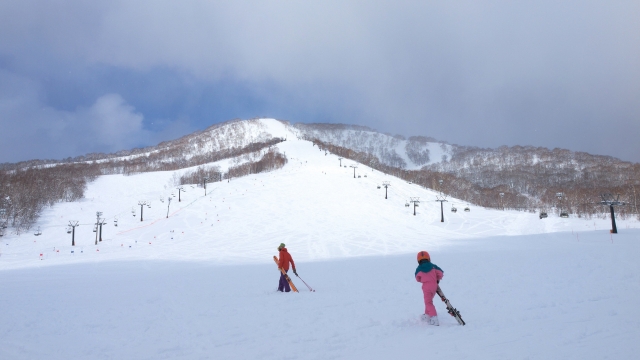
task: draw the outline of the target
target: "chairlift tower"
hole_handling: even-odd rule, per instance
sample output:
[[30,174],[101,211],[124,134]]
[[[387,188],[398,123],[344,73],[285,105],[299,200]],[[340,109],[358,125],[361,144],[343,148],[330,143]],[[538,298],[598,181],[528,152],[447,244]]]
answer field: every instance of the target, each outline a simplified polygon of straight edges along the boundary
[[167,200],[168,200],[167,203],[167,213],[166,218],[168,218],[170,205],[172,198],[169,196]]
[[440,194],[442,195],[436,195],[437,200],[434,201],[442,203],[441,204],[441,222],[444,222],[444,218],[443,203],[446,202],[447,202],[446,197],[447,196]]
[[340,167],[342,167],[341,163],[341,159],[342,160],[344,159],[342,158],[337,159],[340,161]]
[[79,226],[79,221],[69,221],[69,227],[73,228],[72,229],[72,246],[75,246],[75,227]]
[[177,189],[179,193],[179,202],[181,202],[181,192],[186,192],[186,191],[183,186],[179,186],[175,189]]
[[356,170],[357,166],[355,165],[350,165],[350,168],[351,166],[354,170],[354,178],[356,178]]
[[388,181],[383,181],[382,185],[385,189],[385,199],[387,199],[388,187],[390,187],[390,182]]
[[438,182],[440,186],[439,189],[439,195],[436,195],[436,202],[440,202],[441,204],[441,222],[444,222],[444,216],[443,203],[448,201],[446,199],[447,196],[445,195],[444,194],[442,190],[443,180],[439,178]]
[[141,215],[140,220],[142,223],[143,219],[143,209],[146,204],[147,206],[147,201],[143,200],[140,200],[137,204],[141,206]]
[[105,218],[102,218],[99,223],[99,242],[102,242],[102,226],[106,224]]
[[499,193],[501,206],[503,211],[504,211],[504,201],[503,203],[504,194],[505,193],[501,192]]
[[203,180],[203,185],[205,192],[205,197],[207,193],[206,186],[207,182],[209,179],[208,177],[204,177]]
[[416,207],[418,207],[420,202],[419,199],[419,197],[410,197],[410,202],[413,203],[414,212],[413,215],[416,216]]
[[[96,228],[101,221],[100,216],[102,216],[103,213],[101,212],[96,212],[97,219],[95,224]],[[96,231],[95,245],[98,245],[98,233],[95,228],[94,231]]]
[[619,194],[615,197],[611,194],[601,194],[601,200],[600,204],[604,205],[609,206],[610,210],[612,226],[611,233],[617,234],[617,229],[616,225],[615,220],[614,206],[621,206],[628,205],[628,203],[620,201],[619,200],[620,195]]

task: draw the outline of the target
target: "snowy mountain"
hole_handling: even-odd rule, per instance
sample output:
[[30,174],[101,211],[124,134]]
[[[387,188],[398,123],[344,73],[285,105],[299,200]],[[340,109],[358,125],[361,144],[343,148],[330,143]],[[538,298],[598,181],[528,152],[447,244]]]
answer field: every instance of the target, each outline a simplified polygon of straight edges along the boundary
[[[227,139],[224,143],[219,137],[243,138],[245,132],[268,147],[211,162],[173,170],[102,174],[87,182],[83,198],[47,205],[28,233],[5,232],[0,246],[0,305],[5,314],[0,325],[0,357],[4,359],[132,358],[145,359],[239,358],[243,359],[408,358],[427,350],[442,358],[631,358],[639,349],[633,338],[638,325],[638,261],[640,223],[634,218],[619,219],[620,234],[611,235],[609,218],[550,217],[542,220],[535,213],[479,207],[449,195],[441,223],[440,191],[428,188],[321,149],[310,137],[311,131],[270,118],[224,125],[163,146],[179,148],[193,158],[207,156],[205,149],[237,150],[251,146],[251,141]],[[441,287],[468,324],[463,327],[447,314],[441,301],[435,298],[441,326],[433,327],[419,321],[424,308],[422,290],[413,277],[417,251],[428,250],[434,262],[446,271]],[[287,162],[275,169],[213,179],[204,188],[199,181],[181,184],[183,178],[204,168],[226,173],[274,153],[286,155]],[[279,274],[272,258],[283,241],[293,256],[300,278],[292,276],[301,293],[276,293]],[[347,145],[379,135],[353,133],[339,139],[313,132],[325,140]],[[120,161],[130,161],[132,156],[151,158],[159,148],[133,154],[120,154]],[[117,161],[106,157],[99,169],[113,169]],[[400,155],[410,141],[397,139],[396,154]],[[99,211],[103,228],[94,229]],[[68,224],[80,223],[70,234]],[[301,278],[316,291],[310,293]]]
[[364,152],[376,156],[383,164],[394,167],[411,170],[419,169],[426,165],[434,164],[451,159],[453,151],[453,146],[422,136],[414,136],[407,139],[398,135],[394,136],[377,132],[369,128],[337,124],[300,124],[294,126],[300,130],[306,139],[316,139],[328,143],[360,152]]

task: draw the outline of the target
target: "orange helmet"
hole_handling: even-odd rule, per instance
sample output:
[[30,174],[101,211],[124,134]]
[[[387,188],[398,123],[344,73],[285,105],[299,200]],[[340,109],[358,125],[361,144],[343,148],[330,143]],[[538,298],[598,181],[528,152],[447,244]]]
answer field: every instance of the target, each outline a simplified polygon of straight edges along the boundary
[[426,260],[430,261],[430,256],[428,252],[426,251],[420,251],[417,255],[417,260],[419,264],[421,260]]

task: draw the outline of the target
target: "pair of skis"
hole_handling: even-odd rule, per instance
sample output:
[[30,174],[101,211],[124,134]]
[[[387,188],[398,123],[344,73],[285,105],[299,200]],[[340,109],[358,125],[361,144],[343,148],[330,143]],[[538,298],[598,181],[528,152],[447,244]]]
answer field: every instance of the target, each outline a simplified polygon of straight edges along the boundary
[[[293,283],[291,279],[283,269],[279,266],[278,262],[278,258],[276,256],[272,256],[275,262],[282,274],[283,275],[293,291],[295,292],[299,292]],[[314,292],[316,291],[310,287],[305,281],[296,274],[297,277],[308,287],[309,291]]]
[[445,296],[440,287],[438,285],[437,293],[440,297],[443,302],[445,303],[448,313],[456,319],[460,325],[465,325],[464,321],[461,317],[460,313],[457,309],[453,307],[449,301]]
[[273,256],[275,262],[282,274],[284,276],[290,287],[294,292],[299,292],[295,286],[290,278],[284,270],[284,269],[281,268],[278,263],[278,258],[275,256]]

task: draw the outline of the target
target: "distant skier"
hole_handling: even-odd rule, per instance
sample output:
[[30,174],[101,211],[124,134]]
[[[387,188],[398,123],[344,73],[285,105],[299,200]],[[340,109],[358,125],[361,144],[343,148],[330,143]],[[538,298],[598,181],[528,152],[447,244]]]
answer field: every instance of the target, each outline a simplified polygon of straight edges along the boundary
[[[279,257],[278,266],[283,269],[286,273],[289,269],[289,264],[290,262],[293,270],[293,272],[297,277],[296,267],[295,269],[295,264],[291,256],[288,252],[286,248],[284,243],[281,243],[278,248],[279,253]],[[290,292],[291,289],[287,280],[281,272],[279,283],[278,291]]]
[[438,326],[439,324],[435,307],[433,303],[433,299],[437,291],[439,282],[443,277],[443,270],[431,262],[429,253],[426,251],[420,251],[417,256],[417,260],[419,264],[415,272],[416,281],[422,283],[422,288],[424,296],[425,308],[425,313],[421,317],[423,321],[427,321],[429,324]]

